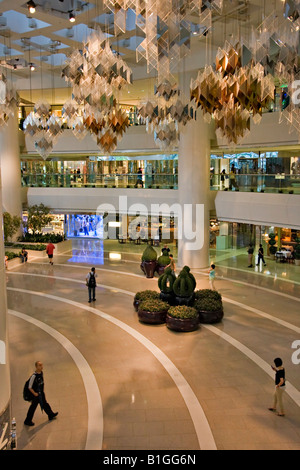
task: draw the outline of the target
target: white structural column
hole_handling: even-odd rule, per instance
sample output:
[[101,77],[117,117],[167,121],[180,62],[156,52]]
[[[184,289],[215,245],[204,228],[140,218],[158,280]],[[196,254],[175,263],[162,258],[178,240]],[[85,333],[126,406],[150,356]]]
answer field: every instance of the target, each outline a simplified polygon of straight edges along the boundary
[[[179,200],[183,215],[182,232],[180,236],[180,221],[179,219],[178,252],[178,266],[182,267],[187,264],[190,268],[205,268],[209,266],[209,192],[210,188],[209,184],[210,170],[210,127],[204,120],[201,112],[199,109],[196,121],[190,121],[186,126],[180,137],[178,164],[178,186]],[[191,241],[194,232],[195,239]],[[188,212],[192,207],[192,213]]]
[[0,157],[2,180],[2,205],[3,211],[9,212],[12,215],[21,216],[22,207],[21,200],[21,181],[20,168],[19,145],[19,140],[17,116],[17,111],[15,111],[15,116],[10,118],[9,119],[7,125],[1,127],[0,132]]
[[[0,188],[0,264],[0,423],[3,429],[4,424],[8,419],[11,393],[10,384],[10,375],[8,351],[8,337],[7,314],[6,278],[4,259],[3,227],[2,218],[1,185]],[[0,431],[2,430],[0,426]],[[1,438],[1,431],[0,436]]]

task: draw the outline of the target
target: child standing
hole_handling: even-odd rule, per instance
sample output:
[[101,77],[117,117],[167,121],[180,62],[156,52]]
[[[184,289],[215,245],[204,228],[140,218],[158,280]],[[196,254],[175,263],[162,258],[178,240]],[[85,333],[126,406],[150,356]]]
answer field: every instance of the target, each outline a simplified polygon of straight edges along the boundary
[[214,285],[215,277],[215,265],[213,264],[212,263],[211,268],[209,272],[209,281],[210,289],[212,290],[216,290]]

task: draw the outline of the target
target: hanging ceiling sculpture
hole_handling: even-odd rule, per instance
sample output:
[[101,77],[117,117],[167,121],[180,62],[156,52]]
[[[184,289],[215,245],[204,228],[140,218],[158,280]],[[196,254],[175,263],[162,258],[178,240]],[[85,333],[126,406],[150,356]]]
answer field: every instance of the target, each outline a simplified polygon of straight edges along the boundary
[[284,14],[281,18],[274,13],[266,18],[258,30],[253,33],[251,45],[254,58],[262,64],[269,72],[273,74],[278,84],[287,89],[287,102],[285,107],[280,106],[280,124],[284,121],[290,125],[290,130],[296,130],[300,133],[299,84],[300,75],[299,60],[299,50],[300,42],[299,38],[300,22],[299,16],[300,10],[300,1],[285,1]]
[[162,149],[174,149],[178,144],[181,129],[191,120],[195,118],[195,110],[191,104],[182,102],[180,95],[180,91],[176,84],[172,85],[168,80],[164,80],[155,88],[155,101],[149,101],[140,108],[138,112],[146,124],[146,132],[154,134],[154,138],[156,145]]
[[84,45],[83,50],[76,50],[69,58],[62,72],[66,80],[72,84],[72,91],[73,99],[65,104],[63,110],[63,116],[66,120],[69,127],[73,128],[73,133],[79,138],[83,138],[87,130],[94,137],[100,149],[107,153],[115,150],[118,141],[129,126],[129,120],[127,114],[120,109],[115,98],[116,93],[125,86],[132,83],[132,71],[117,53],[113,52],[104,33],[100,29],[91,34]]
[[[115,37],[121,32],[126,33],[126,17],[128,9],[134,10],[136,15],[136,26],[138,30],[138,35],[142,33],[144,38],[141,43],[137,46],[136,53],[136,58],[138,62],[142,57],[146,60],[148,72],[153,69],[157,70],[160,77],[168,77],[177,66],[180,59],[189,53],[192,32],[196,31],[199,36],[207,33],[212,25],[212,11],[222,12],[223,0],[107,0],[103,0],[103,3],[106,8],[114,13],[114,17]],[[190,19],[192,14],[195,19],[196,23],[191,23]]]
[[23,126],[25,134],[34,139],[34,144],[37,151],[42,157],[45,160],[53,150],[53,146],[62,132],[61,121],[55,114],[51,113],[51,108],[49,103],[44,100],[39,100],[34,106],[34,111],[29,114],[24,121]]
[[19,96],[10,82],[7,82],[6,77],[2,74],[0,74],[0,127],[6,124],[9,118],[14,115],[15,110],[19,103]]
[[211,118],[215,119],[216,132],[218,136],[226,138],[228,142],[236,144],[250,132],[250,116],[253,115],[254,123],[259,123],[261,119],[263,110],[273,102],[275,87],[274,79],[270,74],[266,75],[263,65],[256,63],[250,58],[247,65],[242,66],[242,48],[240,43],[233,45],[227,41],[223,49],[219,48],[216,58],[216,71],[210,66],[206,66],[204,71],[199,71],[196,80],[191,80],[190,97],[203,111],[205,119],[210,122]]

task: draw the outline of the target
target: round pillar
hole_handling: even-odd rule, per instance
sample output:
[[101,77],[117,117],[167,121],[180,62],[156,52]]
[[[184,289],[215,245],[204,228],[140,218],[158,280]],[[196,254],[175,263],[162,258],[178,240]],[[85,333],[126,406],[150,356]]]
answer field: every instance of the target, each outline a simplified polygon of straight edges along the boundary
[[19,149],[19,139],[17,115],[17,111],[15,111],[15,115],[9,118],[7,125],[0,127],[0,158],[2,178],[2,204],[3,212],[8,212],[13,216],[21,216],[22,212],[21,193],[21,175]]
[[[1,184],[0,187],[0,264],[0,385],[0,438],[5,427],[5,424],[8,423],[5,434],[0,445],[4,442],[10,430],[10,404],[11,396],[10,375],[8,351],[8,332],[7,309],[6,284],[6,277],[4,259],[5,254],[4,253],[3,230],[2,217]],[[0,175],[1,177],[1,170]]]
[[[180,226],[178,226],[178,265],[182,267],[187,264],[190,268],[205,268],[209,266],[209,209],[210,173],[210,126],[205,122],[201,111],[199,110],[197,114],[197,119],[188,123],[180,136],[179,152],[178,159],[178,191],[180,206],[183,214],[187,214],[192,207],[190,214],[183,218],[182,230],[180,235]],[[195,235],[195,240],[191,243],[191,236],[193,232]]]

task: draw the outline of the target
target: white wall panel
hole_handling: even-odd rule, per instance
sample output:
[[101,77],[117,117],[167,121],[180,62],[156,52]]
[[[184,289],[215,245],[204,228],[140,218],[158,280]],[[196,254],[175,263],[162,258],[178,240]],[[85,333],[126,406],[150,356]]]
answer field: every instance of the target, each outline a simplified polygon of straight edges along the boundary
[[224,221],[246,223],[258,225],[285,227],[300,229],[300,195],[255,193],[220,191],[217,195],[215,200],[217,216],[219,220]]

